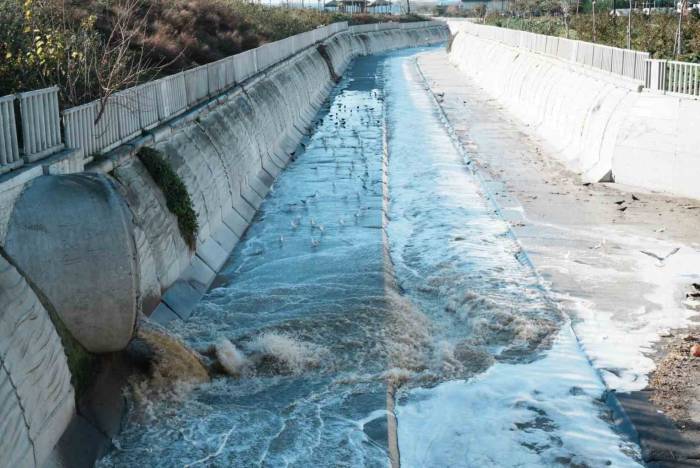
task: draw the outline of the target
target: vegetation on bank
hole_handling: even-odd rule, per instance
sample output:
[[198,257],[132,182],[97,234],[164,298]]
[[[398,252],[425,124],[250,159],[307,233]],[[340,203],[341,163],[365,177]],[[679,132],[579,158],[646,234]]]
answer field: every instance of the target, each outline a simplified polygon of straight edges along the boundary
[[[565,37],[619,47],[627,47],[628,17],[610,15],[606,9],[595,13],[595,27],[592,13],[584,14],[572,14],[565,23],[563,15],[551,15],[523,17],[495,14],[485,16],[485,23],[494,25],[544,34]],[[682,39],[680,54],[675,54],[675,49],[678,26],[678,14],[660,13],[645,15],[640,12],[634,12],[631,18],[631,48],[649,52],[653,58],[670,59],[700,63],[700,15],[691,12],[682,21],[681,35]]]
[[55,85],[59,85],[62,104],[68,107],[104,97],[159,75],[168,74],[223,58],[260,45],[338,21],[360,24],[382,21],[410,21],[423,20],[420,16],[350,15],[329,12],[271,7],[234,0],[0,0],[0,96]]
[[142,147],[137,154],[156,184],[161,190],[166,200],[168,209],[177,217],[179,230],[183,238],[190,249],[194,250],[196,246],[197,235],[199,226],[196,212],[189,194],[182,180],[165,159],[162,153],[152,148]]
[[76,401],[79,401],[91,385],[96,371],[97,363],[97,357],[89,352],[75,339],[56,312],[52,307],[47,306],[48,301],[44,299],[43,303],[49,315],[60,338],[67,360],[68,367],[71,374],[71,382],[75,391]]

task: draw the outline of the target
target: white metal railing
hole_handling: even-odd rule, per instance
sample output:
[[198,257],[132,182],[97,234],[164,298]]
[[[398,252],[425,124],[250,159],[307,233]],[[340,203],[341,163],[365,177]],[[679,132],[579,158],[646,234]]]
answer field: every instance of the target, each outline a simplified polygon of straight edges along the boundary
[[58,88],[54,87],[19,94],[22,135],[22,147],[18,146],[14,106],[15,96],[0,97],[0,173],[15,169],[25,161],[34,161],[63,149],[63,139],[69,148],[77,150],[84,159],[91,160],[94,155],[103,153],[176,116],[209,98],[220,94],[235,85],[315,44],[343,31],[353,33],[394,29],[408,29],[444,25],[441,21],[412,23],[382,23],[349,27],[346,21],[321,27],[240,53],[206,65],[148,82],[117,93],[105,99],[66,109],[59,113]]
[[639,81],[644,82],[646,78],[646,67],[645,63],[650,57],[648,53],[633,50],[618,48],[552,36],[543,35],[529,32],[468,22],[458,22],[454,26],[462,31],[482,38],[492,40],[526,50],[567,60]]
[[52,87],[18,94],[20,105],[20,110],[22,125],[23,156],[26,161],[31,162],[42,158],[63,148],[61,136],[58,97],[59,87]]
[[139,103],[139,122],[142,130],[148,130],[154,127],[160,123],[159,117],[158,104],[160,94],[159,93],[159,89],[160,85],[159,81],[151,81],[136,87]]
[[18,145],[14,106],[15,96],[8,96],[0,97],[0,174],[16,168],[22,165],[23,161],[20,156]]
[[188,106],[192,106],[207,98],[209,91],[209,86],[208,69],[204,67],[198,67],[185,71],[184,74],[186,93]]
[[666,92],[697,96],[700,95],[700,64],[683,62],[651,59],[646,62],[645,72],[646,76],[646,87],[655,90]]

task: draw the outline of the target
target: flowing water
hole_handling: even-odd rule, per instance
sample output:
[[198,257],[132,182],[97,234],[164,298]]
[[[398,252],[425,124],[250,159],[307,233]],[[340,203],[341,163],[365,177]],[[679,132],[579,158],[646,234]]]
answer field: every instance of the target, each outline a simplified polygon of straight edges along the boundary
[[609,425],[601,398],[604,388],[577,345],[565,316],[551,303],[523,253],[469,167],[468,159],[453,143],[433,99],[416,69],[413,50],[356,59],[318,117],[316,127],[299,156],[279,177],[256,218],[219,277],[187,323],[177,322],[170,327],[193,347],[201,350],[225,338],[235,345],[237,377],[220,377],[197,387],[181,399],[165,399],[132,411],[126,428],[100,466],[398,466],[637,466],[638,451]]

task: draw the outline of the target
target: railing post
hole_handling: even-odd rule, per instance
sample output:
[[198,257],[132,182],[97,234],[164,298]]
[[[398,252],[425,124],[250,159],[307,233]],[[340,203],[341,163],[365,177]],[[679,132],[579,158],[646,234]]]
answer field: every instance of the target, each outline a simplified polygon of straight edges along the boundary
[[650,59],[646,59],[646,68],[645,87],[646,87],[652,90],[661,91],[666,91],[666,80],[667,60]]
[[14,103],[15,97],[11,95],[10,96],[0,97],[0,174],[16,168],[22,165],[23,161],[19,154],[15,117],[14,108]]

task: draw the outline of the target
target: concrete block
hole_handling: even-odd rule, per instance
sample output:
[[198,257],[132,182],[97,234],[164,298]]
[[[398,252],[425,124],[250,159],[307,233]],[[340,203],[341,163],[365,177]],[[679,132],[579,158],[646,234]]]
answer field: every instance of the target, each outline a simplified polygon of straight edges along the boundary
[[197,250],[197,254],[213,271],[218,272],[229,256],[229,252],[225,251],[219,243],[215,239],[211,237],[198,246]]
[[263,199],[255,190],[254,191],[247,180],[241,186],[241,195],[245,201],[249,203],[253,208],[256,212],[263,200]]
[[249,224],[237,211],[234,210],[224,217],[224,222],[228,228],[240,238],[242,238]]
[[248,178],[249,185],[255,192],[259,196],[262,202],[266,196],[272,183],[272,180],[270,176],[265,177],[266,173],[264,171],[260,171],[259,173]]
[[223,250],[229,254],[231,253],[238,242],[239,238],[235,233],[224,224],[222,224],[216,228],[212,234],[212,238],[221,246]]
[[159,324],[164,325],[172,321],[180,318],[172,309],[165,304],[166,303],[161,302],[151,314],[149,318]]
[[[197,290],[187,282],[182,280],[177,280],[166,292],[161,299],[180,319],[187,320],[203,295],[203,293]],[[161,311],[160,314],[166,313],[168,311]]]
[[67,174],[81,172],[84,170],[84,160],[77,150],[68,149],[41,161],[42,170],[45,175],[54,175]]
[[180,279],[187,282],[196,290],[204,294],[215,277],[216,274],[202,259],[195,255],[192,259],[190,264],[182,274]]
[[233,199],[233,206],[234,210],[238,212],[247,222],[251,222],[254,217],[256,213],[256,208],[246,201],[241,195]]

